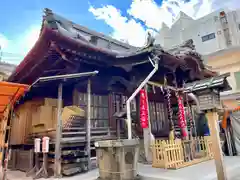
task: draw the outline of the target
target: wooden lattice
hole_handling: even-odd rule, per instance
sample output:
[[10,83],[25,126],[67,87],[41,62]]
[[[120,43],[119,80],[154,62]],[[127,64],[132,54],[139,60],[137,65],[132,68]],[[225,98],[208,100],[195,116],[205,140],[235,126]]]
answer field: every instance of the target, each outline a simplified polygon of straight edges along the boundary
[[188,166],[195,164],[212,159],[213,157],[212,146],[212,142],[210,141],[210,137],[205,136],[207,137],[202,137],[194,138],[191,140],[182,140],[178,139],[176,140],[155,140],[152,146],[153,160],[152,166],[157,168],[176,169]]

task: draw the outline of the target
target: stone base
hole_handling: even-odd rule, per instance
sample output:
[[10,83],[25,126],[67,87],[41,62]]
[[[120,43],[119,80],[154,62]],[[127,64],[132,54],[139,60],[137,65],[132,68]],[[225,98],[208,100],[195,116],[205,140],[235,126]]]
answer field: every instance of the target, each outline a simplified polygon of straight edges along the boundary
[[141,178],[138,174],[135,178],[131,179],[121,179],[123,178],[119,179],[112,179],[108,178],[106,179],[107,178],[103,179],[99,177],[95,180],[140,180]]

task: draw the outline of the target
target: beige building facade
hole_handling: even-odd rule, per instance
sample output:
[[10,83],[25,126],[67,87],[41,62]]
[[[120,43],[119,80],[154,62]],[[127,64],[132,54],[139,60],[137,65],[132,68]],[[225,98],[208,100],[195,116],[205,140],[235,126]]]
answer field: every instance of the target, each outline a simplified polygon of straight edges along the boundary
[[186,14],[181,11],[173,24],[170,28],[164,24],[162,25],[162,29],[156,37],[156,43],[160,44],[167,49],[172,47],[177,44],[179,44],[189,39],[192,39],[196,48],[196,51],[204,55],[205,63],[213,68],[211,69],[217,71],[221,74],[230,72],[232,74],[228,79],[229,83],[232,87],[232,91],[224,92],[221,96],[223,102],[226,107],[230,108],[234,108],[240,104],[240,9],[234,10],[234,11],[226,9],[221,9],[199,19],[194,19],[190,17]]
[[212,67],[212,70],[218,71],[221,75],[222,74],[230,72],[232,74],[231,75],[228,79],[230,85],[231,85],[232,89],[231,91],[221,94],[221,98],[223,102],[224,105],[229,108],[234,108],[238,106],[240,101],[240,46],[235,46],[237,47],[233,47],[215,52],[205,56],[206,61],[208,65]]

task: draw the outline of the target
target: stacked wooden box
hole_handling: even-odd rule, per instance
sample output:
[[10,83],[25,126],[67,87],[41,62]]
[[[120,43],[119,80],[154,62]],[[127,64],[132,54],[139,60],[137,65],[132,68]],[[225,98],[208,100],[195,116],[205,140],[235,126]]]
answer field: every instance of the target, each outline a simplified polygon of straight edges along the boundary
[[51,128],[54,128],[57,120],[57,99],[45,98],[43,99],[38,99],[26,102],[23,104],[18,106],[15,110],[14,116],[12,120],[11,130],[10,143],[12,145],[26,144],[29,136],[30,134],[41,131],[44,131]]
[[[50,151],[48,155],[49,168],[53,167],[55,155],[56,128],[57,122],[57,99],[44,99],[28,102],[20,106],[16,110],[16,115],[12,126],[11,145],[28,144],[34,145],[34,138],[41,138],[45,136],[50,137]],[[65,175],[70,175],[87,170],[87,157],[88,157],[86,149],[86,115],[84,110],[86,107],[86,94],[83,98],[84,103],[76,106],[67,106],[62,109],[61,119],[63,127],[62,130],[61,146],[62,160],[62,173]],[[102,97],[93,95],[92,97],[91,116],[91,147],[91,157],[97,156],[93,145],[95,141],[99,140],[116,138],[116,134],[115,130],[108,128],[108,100],[107,96]],[[18,149],[19,149],[19,146],[11,146]]]
[[34,152],[31,148],[30,150],[26,149],[13,149],[12,151],[11,149],[11,154],[8,161],[8,169],[15,170],[19,170],[25,172],[26,172],[33,168],[34,158]]
[[[63,108],[62,116],[63,124],[61,143],[61,150],[62,172],[63,175],[71,175],[82,172],[86,171],[88,166],[86,146],[86,116],[79,116],[79,114],[85,113],[81,109],[73,106]],[[91,156],[94,157],[96,156],[95,148],[94,147],[94,142],[99,140],[116,138],[116,132],[108,128],[101,127],[103,128],[97,127],[99,128],[91,128]],[[45,136],[50,137],[50,151],[48,155],[49,168],[53,170],[55,154],[56,130],[57,129],[54,129],[43,132],[33,133],[32,139],[37,138],[41,138]],[[74,116],[75,112],[78,116]]]
[[11,124],[11,128],[10,143],[11,145],[24,144],[29,134],[31,133],[32,129],[32,110],[41,104],[40,103],[39,101],[30,101],[32,102],[27,102],[19,106],[15,109],[15,111]]

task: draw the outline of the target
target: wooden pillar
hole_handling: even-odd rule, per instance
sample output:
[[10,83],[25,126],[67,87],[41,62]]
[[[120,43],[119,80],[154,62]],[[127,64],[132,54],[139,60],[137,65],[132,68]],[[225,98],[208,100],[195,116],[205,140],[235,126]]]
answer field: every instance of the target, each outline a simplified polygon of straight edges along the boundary
[[108,96],[108,136],[111,136],[111,127],[115,127],[113,125],[113,120],[112,116],[113,112],[113,97],[112,93],[109,93]]
[[223,162],[223,156],[220,141],[219,131],[218,122],[218,114],[216,110],[217,109],[211,111],[207,111],[206,116],[208,120],[208,124],[209,126],[211,139],[212,141],[214,158],[216,169],[217,176],[218,180],[225,180],[227,179],[226,174],[225,168]]
[[148,111],[148,128],[144,128],[143,130],[144,144],[145,154],[147,162],[151,162],[152,161],[151,152],[151,143],[152,139],[151,136],[152,138],[151,127],[151,123],[150,119],[149,106],[148,95],[147,91],[148,93],[148,89],[147,85],[145,86],[146,96]]
[[[116,112],[119,113],[120,113],[121,110],[121,106],[120,108],[121,104],[121,100],[122,96],[119,94],[117,94],[116,97]],[[121,124],[120,119],[117,118],[116,121],[117,136],[118,139],[120,139],[121,133]]]
[[92,169],[91,168],[91,83],[90,79],[88,79],[87,92],[87,115],[86,132],[86,137],[87,143],[86,147],[88,158],[88,170]]
[[62,121],[61,117],[62,111],[62,93],[63,85],[61,84],[59,84],[58,89],[58,99],[57,116],[57,123],[56,134],[55,151],[55,158],[54,171],[54,175],[56,178],[60,178],[62,176],[61,169],[61,148],[62,130]]

